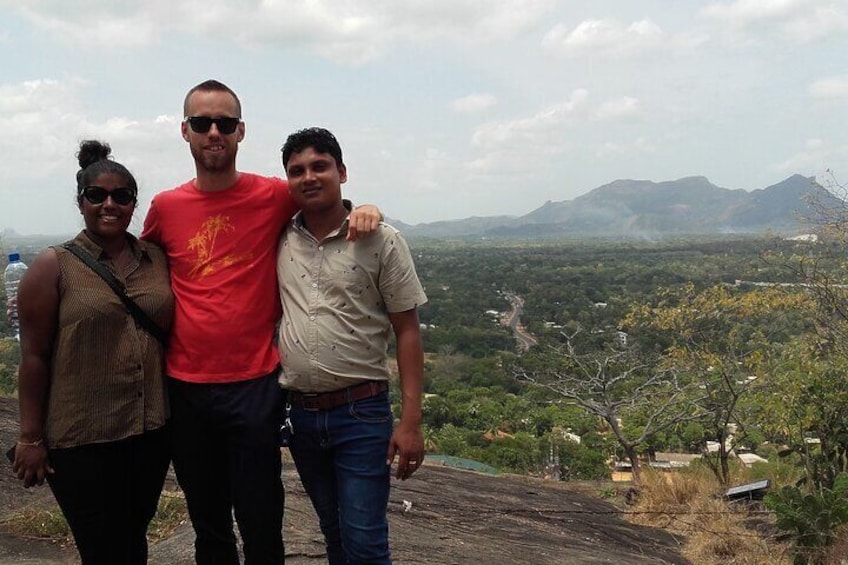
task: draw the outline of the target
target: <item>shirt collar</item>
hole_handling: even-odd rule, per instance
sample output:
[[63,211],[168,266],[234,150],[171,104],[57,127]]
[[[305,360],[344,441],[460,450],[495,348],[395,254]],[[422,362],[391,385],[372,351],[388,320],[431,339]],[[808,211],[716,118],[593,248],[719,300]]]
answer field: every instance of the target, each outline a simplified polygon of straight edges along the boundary
[[[77,235],[74,241],[79,245],[85,249],[92,255],[99,260],[103,259],[104,250],[89,238],[84,230]],[[143,257],[149,259],[149,255],[147,250],[136,237],[129,233],[125,233],[133,254],[138,261]]]
[[[298,211],[292,219],[291,222],[293,228],[315,240],[313,235],[308,230],[304,223],[302,212]],[[340,226],[328,234],[325,238],[327,240],[339,237],[346,236],[348,230],[349,220],[349,213],[343,221]]]

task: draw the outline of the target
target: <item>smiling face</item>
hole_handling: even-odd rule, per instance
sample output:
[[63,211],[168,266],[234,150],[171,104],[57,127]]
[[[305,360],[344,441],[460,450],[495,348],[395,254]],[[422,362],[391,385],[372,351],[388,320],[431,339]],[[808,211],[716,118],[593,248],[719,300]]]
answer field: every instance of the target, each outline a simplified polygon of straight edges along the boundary
[[286,168],[290,191],[294,200],[304,212],[329,212],[342,210],[346,211],[342,203],[341,192],[341,184],[347,181],[346,168],[343,164],[339,165],[329,153],[317,153],[313,147],[308,147],[303,150],[290,156]]
[[[100,244],[113,239],[125,237],[126,231],[131,221],[135,206],[135,200],[125,205],[117,204],[110,195],[101,204],[93,204],[84,197],[80,199],[79,207],[84,219],[85,229],[91,239]],[[90,185],[102,188],[108,192],[127,186],[127,181],[122,175],[113,173],[103,173],[93,179]]]
[[[185,120],[180,127],[183,137],[189,144],[192,155],[198,168],[210,173],[223,172],[234,172],[238,145],[244,137],[245,127],[241,121],[232,134],[222,134],[213,123],[208,132],[202,133],[194,132]],[[229,92],[217,90],[197,90],[190,95],[186,102],[186,116],[203,116],[213,118],[227,117],[240,118],[238,103]]]

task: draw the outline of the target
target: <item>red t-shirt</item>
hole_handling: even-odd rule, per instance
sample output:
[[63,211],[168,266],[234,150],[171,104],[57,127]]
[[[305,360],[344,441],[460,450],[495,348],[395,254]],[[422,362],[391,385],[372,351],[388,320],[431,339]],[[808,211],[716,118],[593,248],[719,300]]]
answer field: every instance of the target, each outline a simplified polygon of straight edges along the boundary
[[145,220],[142,238],[159,244],[167,254],[170,264],[171,284],[176,301],[175,318],[167,351],[167,370],[169,375],[180,380],[201,383],[220,383],[242,381],[271,373],[279,362],[274,336],[281,311],[276,279],[276,251],[281,230],[297,210],[283,179],[241,173],[238,182],[230,188],[219,192],[204,192],[197,189],[192,181],[155,196]]

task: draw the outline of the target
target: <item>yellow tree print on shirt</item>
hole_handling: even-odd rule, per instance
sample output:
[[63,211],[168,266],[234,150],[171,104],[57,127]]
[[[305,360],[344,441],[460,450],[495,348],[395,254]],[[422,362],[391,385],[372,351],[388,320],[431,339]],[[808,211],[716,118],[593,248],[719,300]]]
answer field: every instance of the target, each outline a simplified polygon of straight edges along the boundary
[[204,221],[196,235],[189,240],[188,249],[196,252],[197,256],[194,266],[189,273],[189,277],[202,277],[210,274],[216,270],[217,263],[232,264],[236,259],[228,255],[213,262],[215,243],[218,235],[224,232],[233,232],[234,228],[230,221],[229,216],[218,215],[209,218]]

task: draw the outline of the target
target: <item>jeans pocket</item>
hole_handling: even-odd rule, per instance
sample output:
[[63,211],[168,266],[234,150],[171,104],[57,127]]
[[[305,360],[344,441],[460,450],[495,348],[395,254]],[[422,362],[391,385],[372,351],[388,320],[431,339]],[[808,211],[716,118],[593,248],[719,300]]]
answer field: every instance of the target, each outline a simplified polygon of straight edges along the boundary
[[383,392],[375,396],[354,402],[349,405],[349,412],[351,416],[360,421],[372,423],[383,423],[392,420],[391,406],[388,400],[388,392]]

